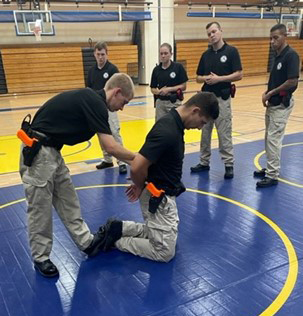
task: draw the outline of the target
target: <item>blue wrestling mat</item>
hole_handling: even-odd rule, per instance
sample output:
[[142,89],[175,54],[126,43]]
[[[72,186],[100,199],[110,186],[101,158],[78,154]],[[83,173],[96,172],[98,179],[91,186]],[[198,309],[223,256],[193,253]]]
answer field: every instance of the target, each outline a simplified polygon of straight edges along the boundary
[[[30,255],[26,227],[26,206],[23,189],[20,185],[0,189],[0,316],[85,316],[179,316],[272,315],[301,316],[303,307],[303,231],[303,173],[302,168],[303,146],[303,133],[285,136],[282,157],[281,180],[276,187],[256,189],[256,180],[252,175],[256,165],[265,166],[264,147],[263,140],[235,146],[235,177],[231,180],[224,180],[224,166],[216,149],[212,153],[210,173],[190,174],[189,168],[199,162],[199,153],[186,155],[183,172],[183,181],[188,190],[177,199],[180,221],[176,257],[169,263],[157,263],[115,250],[101,254],[92,259],[87,259],[78,249],[72,241],[62,223],[54,212],[54,244],[51,258],[61,272],[58,280],[46,279],[35,272]],[[139,204],[128,202],[124,193],[127,183],[125,176],[120,176],[117,168],[72,176],[79,195],[83,216],[93,232],[110,217],[114,216],[126,220],[142,221]]]

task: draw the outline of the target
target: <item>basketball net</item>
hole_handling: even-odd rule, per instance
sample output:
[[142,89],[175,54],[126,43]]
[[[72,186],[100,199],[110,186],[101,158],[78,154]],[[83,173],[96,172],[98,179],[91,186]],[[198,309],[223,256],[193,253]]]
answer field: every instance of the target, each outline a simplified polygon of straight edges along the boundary
[[41,25],[41,19],[40,21],[39,19],[35,21],[35,25],[33,29],[33,32],[35,36],[36,40],[37,41],[41,41],[41,32],[42,34]]

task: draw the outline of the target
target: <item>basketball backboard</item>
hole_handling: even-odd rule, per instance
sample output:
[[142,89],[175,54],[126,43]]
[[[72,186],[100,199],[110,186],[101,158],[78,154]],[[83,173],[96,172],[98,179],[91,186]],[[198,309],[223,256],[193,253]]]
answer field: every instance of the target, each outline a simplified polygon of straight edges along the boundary
[[299,36],[301,28],[302,20],[302,16],[303,10],[300,10],[302,11],[298,14],[282,14],[281,17],[281,23],[285,25],[287,29],[287,35],[291,37],[295,37]]
[[38,20],[40,25],[41,31],[40,35],[55,35],[54,28],[52,21],[51,11],[41,11],[37,10],[33,11],[29,10],[19,10],[21,11],[15,10],[17,11],[13,11],[14,15],[16,34],[19,36],[34,36],[37,25]]

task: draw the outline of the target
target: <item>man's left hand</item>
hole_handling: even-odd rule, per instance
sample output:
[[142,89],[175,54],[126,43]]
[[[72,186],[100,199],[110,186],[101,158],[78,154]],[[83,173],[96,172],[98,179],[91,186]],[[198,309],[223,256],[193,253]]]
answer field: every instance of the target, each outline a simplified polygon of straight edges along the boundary
[[135,184],[131,184],[126,190],[125,192],[128,198],[129,203],[130,202],[134,202],[138,200],[142,192],[142,189],[138,187]]

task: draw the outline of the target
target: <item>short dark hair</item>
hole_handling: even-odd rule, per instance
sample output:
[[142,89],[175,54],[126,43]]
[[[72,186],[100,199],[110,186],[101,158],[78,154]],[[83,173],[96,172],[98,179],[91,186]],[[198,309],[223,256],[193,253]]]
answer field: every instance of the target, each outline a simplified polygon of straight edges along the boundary
[[168,43],[165,43],[161,44],[160,48],[165,47],[167,47],[168,48],[170,53],[172,54],[172,46]]
[[219,22],[214,21],[216,22],[211,22],[206,25],[206,30],[212,26],[213,24],[217,25],[220,30],[221,30],[221,24],[220,26]]
[[217,98],[214,93],[210,92],[199,92],[193,96],[187,101],[184,104],[185,108],[186,107],[196,106],[200,108],[200,114],[206,117],[214,120],[218,118],[219,114],[219,106]]
[[107,54],[108,50],[107,44],[106,42],[102,42],[100,41],[96,43],[94,47],[94,51],[99,50],[100,50],[104,49],[106,52]]
[[283,24],[277,24],[273,26],[270,30],[270,32],[275,32],[273,31],[279,30],[281,34],[286,35],[287,35],[287,30],[285,25]]

